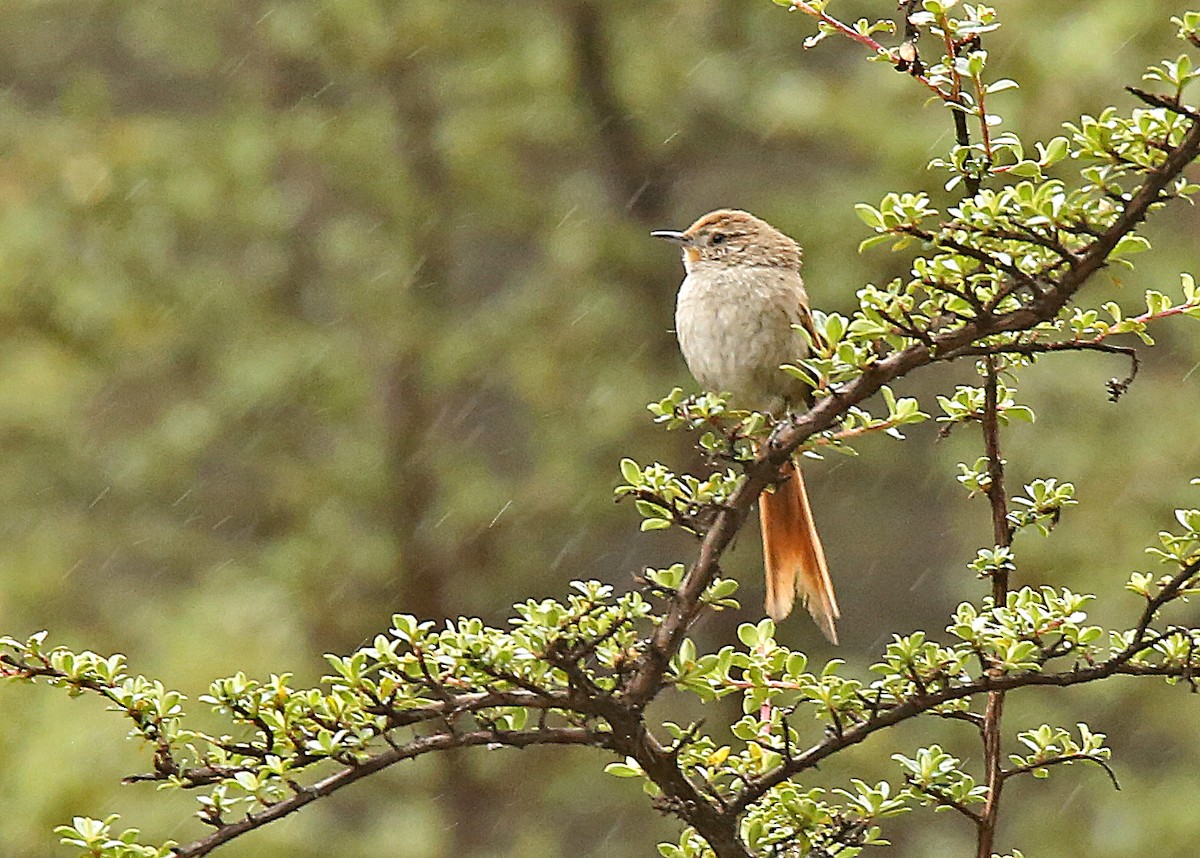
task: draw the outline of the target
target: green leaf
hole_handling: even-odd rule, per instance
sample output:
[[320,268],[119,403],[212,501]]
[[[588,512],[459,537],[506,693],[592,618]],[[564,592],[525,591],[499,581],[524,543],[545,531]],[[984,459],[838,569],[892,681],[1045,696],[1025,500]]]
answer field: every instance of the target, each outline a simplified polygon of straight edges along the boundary
[[1032,409],[1026,406],[1015,405],[1004,408],[1004,413],[1007,417],[1029,423],[1035,422],[1035,415]]
[[638,763],[631,758],[626,758],[626,762],[618,762],[610,763],[604,767],[604,772],[618,777],[625,778],[641,777],[644,773]]
[[858,252],[861,253],[869,249],[889,242],[893,240],[894,236],[885,232],[884,234],[875,235],[862,240],[858,246]]
[[1118,258],[1146,251],[1150,249],[1151,245],[1147,239],[1137,235],[1129,234],[1124,236],[1118,241],[1110,255],[1110,257]]
[[1039,164],[1031,160],[1022,160],[1007,170],[1008,174],[1016,176],[1032,178],[1039,178],[1043,175]]
[[1056,136],[1043,147],[1040,143],[1037,147],[1041,156],[1038,162],[1043,166],[1049,166],[1058,162],[1065,158],[1069,151],[1069,141],[1064,136]]
[[857,203],[854,208],[858,216],[866,225],[875,229],[883,229],[885,226],[885,222],[881,213],[872,206],[862,203]]

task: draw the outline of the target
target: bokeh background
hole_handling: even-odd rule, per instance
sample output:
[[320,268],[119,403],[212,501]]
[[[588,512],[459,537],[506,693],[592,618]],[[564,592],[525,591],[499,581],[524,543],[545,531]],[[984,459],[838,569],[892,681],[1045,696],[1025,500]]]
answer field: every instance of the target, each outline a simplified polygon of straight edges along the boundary
[[[673,250],[646,237],[722,204],[752,209],[803,241],[810,294],[819,308],[849,310],[857,287],[904,272],[905,256],[855,250],[866,233],[851,207],[892,190],[940,189],[924,163],[950,145],[950,117],[910,81],[837,39],[805,52],[812,21],[761,0],[558,0],[155,3],[111,0],[12,0],[0,14],[0,633],[127,653],[133,666],[196,698],[216,675],[292,671],[300,684],[320,677],[323,652],[353,649],[401,610],[432,618],[474,614],[501,623],[516,599],[564,594],[568,579],[593,576],[625,588],[641,566],[686,559],[692,544],[680,534],[638,535],[633,509],[610,501],[621,455],[694,467],[689,441],[654,429],[643,404],[689,381],[670,332],[680,266]],[[1103,381],[1127,369],[1117,358],[1065,355],[1029,371],[1022,392],[1040,420],[1005,433],[1011,485],[1049,474],[1076,482],[1081,502],[1050,540],[1020,536],[1018,581],[1100,592],[1099,622],[1122,625],[1138,605],[1120,586],[1178,505],[1197,502],[1200,334],[1193,323],[1162,324],[1136,384],[1119,406],[1106,401]],[[677,827],[653,812],[635,783],[602,776],[598,752],[562,750],[458,754],[393,769],[223,850],[230,856],[646,856]],[[843,606],[846,671],[860,676],[892,632],[940,628],[958,600],[982,593],[963,566],[990,537],[987,509],[954,482],[955,463],[979,456],[979,440],[964,430],[943,442],[925,425],[904,444],[870,438],[858,457],[810,464],[809,481]],[[1012,783],[1000,843],[1034,856],[1195,855],[1200,724],[1195,698],[1179,687],[1114,681],[1086,690],[1032,692],[1009,701],[1009,728],[1083,720],[1111,736],[1122,793],[1096,770],[1063,769],[1047,782]],[[0,853],[16,858],[62,854],[50,830],[73,815],[119,813],[153,840],[201,834],[192,799],[118,784],[150,759],[99,704],[42,688],[0,687]],[[1023,83],[992,105],[1030,142],[1055,135],[1061,121],[1132,100],[1120,91],[1150,62],[1179,53],[1167,0],[1004,0],[1002,31],[987,38],[995,73]],[[1138,310],[1144,288],[1177,289],[1179,270],[1196,270],[1200,217],[1177,205],[1149,228],[1157,251],[1091,288]],[[836,786],[849,775],[899,779],[888,756],[936,736],[978,764],[967,729],[934,721],[881,734],[822,771],[813,785]],[[961,819],[922,813],[898,819],[886,829],[904,857],[974,854]],[[736,622],[760,618],[758,537],[747,531],[729,559],[747,607],[697,630],[706,647],[729,642]],[[935,409],[931,394],[972,378],[966,366],[932,370],[899,386]],[[780,630],[787,643],[834,655],[803,617]],[[832,10],[847,18],[892,15],[892,0],[841,1]],[[696,718],[694,706],[666,698],[656,714]],[[707,713],[713,730],[733,711]]]

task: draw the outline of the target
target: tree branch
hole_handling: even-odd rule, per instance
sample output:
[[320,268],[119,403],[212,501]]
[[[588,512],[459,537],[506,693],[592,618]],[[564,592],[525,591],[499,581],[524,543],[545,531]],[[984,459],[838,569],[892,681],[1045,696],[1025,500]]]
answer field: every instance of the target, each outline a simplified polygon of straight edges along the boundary
[[434,752],[453,748],[486,745],[502,745],[521,748],[534,744],[599,745],[595,731],[576,728],[561,727],[512,732],[485,730],[456,734],[439,734],[417,739],[369,758],[360,764],[346,768],[309,786],[300,787],[292,796],[246,816],[235,822],[223,824],[209,835],[189,844],[173,847],[176,858],[197,858],[238,837],[290,814],[313,802],[398,762]]

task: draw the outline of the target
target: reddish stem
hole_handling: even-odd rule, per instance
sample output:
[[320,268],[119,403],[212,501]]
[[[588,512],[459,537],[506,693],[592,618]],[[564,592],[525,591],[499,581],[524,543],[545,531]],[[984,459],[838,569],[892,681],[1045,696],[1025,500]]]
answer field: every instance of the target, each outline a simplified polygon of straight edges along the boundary
[[[898,60],[892,50],[886,47],[868,35],[860,33],[848,25],[822,11],[816,9],[803,0],[792,0],[790,8],[802,12],[823,22],[842,35],[870,49],[878,54],[885,56],[894,63]],[[923,73],[912,76],[944,101],[954,101],[950,94],[933,83]]]
[[[1188,302],[1170,308],[1158,313],[1147,312],[1135,317],[1131,317],[1130,321],[1140,324],[1144,324],[1184,313],[1197,308],[1197,303]],[[1114,331],[1110,329],[1085,342],[1098,343],[1113,335]]]

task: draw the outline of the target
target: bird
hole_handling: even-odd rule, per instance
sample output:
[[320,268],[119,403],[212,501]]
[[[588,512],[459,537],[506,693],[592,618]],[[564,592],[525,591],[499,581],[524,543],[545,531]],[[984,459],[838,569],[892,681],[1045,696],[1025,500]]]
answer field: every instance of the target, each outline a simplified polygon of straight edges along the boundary
[[[797,242],[762,219],[739,209],[718,209],[702,216],[684,230],[654,230],[651,236],[680,245],[685,273],[676,301],[675,328],[680,350],[693,377],[707,391],[729,394],[731,406],[781,416],[808,408],[813,396],[808,385],[780,368],[805,357],[810,346],[801,328],[806,329],[814,342],[819,341],[801,274],[802,251]],[[777,624],[791,612],[797,593],[826,639],[838,644],[836,624],[840,613],[801,471],[791,459],[781,467],[779,483],[761,492],[759,506],[766,584],[765,611]]]

